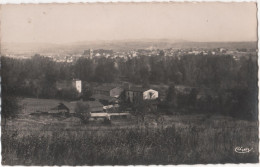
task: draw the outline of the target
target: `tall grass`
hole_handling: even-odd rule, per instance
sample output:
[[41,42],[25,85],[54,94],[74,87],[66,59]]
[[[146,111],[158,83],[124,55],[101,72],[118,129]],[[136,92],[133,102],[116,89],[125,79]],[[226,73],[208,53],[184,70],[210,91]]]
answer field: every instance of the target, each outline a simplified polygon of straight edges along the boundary
[[[83,131],[79,132],[73,131],[53,131],[48,135],[42,135],[43,132],[33,133],[25,136],[16,131],[5,131],[2,135],[2,164],[5,165],[105,165],[154,164],[186,164],[209,163],[254,163],[258,162],[258,128],[241,127],[231,128],[223,126],[220,128],[201,126],[196,127],[190,125],[186,127],[180,128],[173,126],[165,128],[137,128],[120,130],[98,131]],[[243,154],[239,154],[234,151],[235,146],[249,147],[254,149],[249,153]]]

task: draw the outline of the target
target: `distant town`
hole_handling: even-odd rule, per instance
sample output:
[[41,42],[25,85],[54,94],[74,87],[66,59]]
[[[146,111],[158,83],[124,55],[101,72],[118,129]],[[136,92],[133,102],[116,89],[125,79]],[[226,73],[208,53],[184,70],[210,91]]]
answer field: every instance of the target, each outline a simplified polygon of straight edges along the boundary
[[[258,52],[256,48],[231,48],[233,49],[227,48],[191,48],[183,48],[185,49],[178,48],[158,49],[152,46],[149,47],[145,49],[142,49],[126,51],[114,51],[110,49],[89,49],[82,51],[82,53],[73,54],[71,53],[46,53],[42,54],[42,56],[50,58],[57,62],[63,62],[72,63],[74,62],[81,57],[83,57],[91,59],[97,59],[103,57],[110,59],[122,59],[126,61],[135,57],[144,56],[150,56],[159,55],[163,53],[164,56],[168,57],[172,57],[179,58],[184,55],[199,55],[199,54],[211,56],[209,55],[232,55],[235,60],[239,60],[241,57],[245,56],[254,55]],[[24,59],[30,58],[32,54],[6,54],[7,57],[10,57]]]
[[236,2],[228,3],[207,1],[198,3],[191,2],[179,3],[172,2],[122,3],[77,3],[1,4],[0,44],[1,64],[1,164],[9,166],[118,166],[159,165],[232,164],[259,164],[259,119],[258,56],[259,52],[257,27],[258,23],[257,10],[260,5],[255,2]]
[[[206,147],[207,152],[202,155],[207,155],[218,144],[212,145],[212,140],[219,144],[218,152],[223,152],[222,147],[232,151],[233,147],[230,141],[234,138],[241,140],[245,143],[249,141],[247,137],[240,139],[241,135],[248,136],[252,139],[257,139],[257,118],[258,113],[257,102],[258,89],[257,84],[257,52],[256,43],[250,42],[241,43],[222,43],[228,47],[212,47],[177,47],[161,48],[151,46],[141,49],[108,49],[86,48],[75,51],[51,52],[21,53],[13,54],[7,53],[2,55],[1,60],[3,106],[2,115],[2,126],[5,133],[31,141],[27,148],[37,148],[42,141],[39,137],[48,135],[54,138],[55,146],[64,141],[64,148],[73,148],[79,141],[85,144],[78,145],[76,151],[83,149],[83,155],[94,147],[99,149],[108,148],[112,145],[114,151],[121,143],[126,143],[131,153],[133,141],[139,147],[145,146],[148,151],[152,145],[156,150],[151,150],[147,159],[151,162],[158,162],[181,163],[181,157],[185,157],[187,152],[181,149],[195,150]],[[177,151],[179,159],[169,159],[163,150],[169,151],[167,155]],[[16,149],[12,142],[8,142],[8,147],[3,148],[7,152],[9,148]],[[96,162],[94,159],[83,159],[82,164]],[[139,154],[136,147],[131,156],[136,158]],[[255,154],[250,154],[254,162],[259,158]],[[239,126],[241,133],[233,133],[230,129],[237,130]],[[7,136],[4,141],[13,141],[13,137]],[[253,140],[252,148],[257,149],[257,142]],[[68,138],[74,141],[73,145],[66,143]],[[156,156],[158,151],[162,158],[157,161]],[[101,144],[88,145],[89,141]],[[114,161],[114,157],[110,157],[109,163]],[[193,162],[204,162],[202,158]],[[97,156],[102,157],[101,153],[96,151]],[[206,162],[212,162],[215,155]],[[23,146],[18,146],[19,150],[23,150]],[[242,158],[238,158],[238,162],[243,162]],[[162,144],[164,149],[159,151]],[[46,142],[48,137],[42,139]],[[140,162],[145,162],[141,157]],[[128,157],[125,153],[122,157]],[[228,160],[222,162],[234,162]],[[154,141],[158,143],[153,146]],[[144,149],[142,155],[146,154]],[[73,158],[70,162],[75,162]],[[123,162],[119,164],[129,164]]]

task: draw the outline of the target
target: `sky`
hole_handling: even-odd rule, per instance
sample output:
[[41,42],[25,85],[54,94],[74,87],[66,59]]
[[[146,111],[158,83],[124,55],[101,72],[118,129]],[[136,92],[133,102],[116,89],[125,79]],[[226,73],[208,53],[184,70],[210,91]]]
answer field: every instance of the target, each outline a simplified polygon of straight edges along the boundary
[[45,4],[1,5],[1,42],[6,43],[67,43],[85,41],[110,40],[145,39],[167,39],[206,42],[237,41],[257,41],[257,14],[256,3],[252,2],[234,3],[221,3],[207,2],[205,3],[113,3],[101,4],[103,3],[89,4]]

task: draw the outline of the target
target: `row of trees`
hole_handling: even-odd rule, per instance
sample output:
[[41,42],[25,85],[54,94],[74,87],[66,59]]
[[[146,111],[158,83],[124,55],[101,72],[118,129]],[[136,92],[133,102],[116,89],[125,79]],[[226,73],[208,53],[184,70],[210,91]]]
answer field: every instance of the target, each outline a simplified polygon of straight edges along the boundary
[[[192,87],[205,87],[217,92],[219,98],[215,99],[208,98],[205,108],[212,108],[213,111],[217,108],[222,111],[248,110],[253,111],[257,111],[257,94],[258,90],[257,85],[257,62],[254,56],[249,56],[249,58],[243,57],[239,60],[234,60],[232,56],[226,55],[213,55],[209,56],[201,55],[184,55],[180,58],[170,57],[165,57],[163,54],[151,56],[141,56],[127,60],[121,59],[117,59],[97,58],[93,59],[81,58],[74,63],[56,62],[49,58],[38,55],[33,56],[31,59],[22,60],[5,57],[1,57],[2,73],[2,88],[3,98],[11,96],[27,96],[45,98],[59,98],[68,99],[76,97],[76,90],[67,89],[61,92],[56,89],[55,83],[59,80],[70,80],[77,78],[83,81],[104,83],[105,82],[113,82],[124,79],[137,84],[143,84],[145,87],[152,83],[178,84],[185,85]],[[168,89],[167,102],[170,107],[179,106],[204,106],[196,101],[197,91],[193,90],[188,97],[176,95],[173,86]]]
[[224,55],[218,56],[192,55],[185,55],[180,58],[157,56],[142,56],[127,60],[121,59],[114,60],[105,58],[101,58],[94,60],[83,58],[78,59],[75,63],[60,63],[52,61],[52,59],[38,55],[36,55],[29,59],[24,60],[2,57],[2,75],[4,87],[2,88],[10,87],[9,92],[20,92],[16,90],[26,85],[31,89],[36,89],[34,93],[35,95],[40,88],[49,92],[52,90],[57,80],[71,80],[75,78],[81,79],[82,81],[105,82],[113,82],[122,78],[122,76],[129,81],[139,84],[160,83],[172,83],[193,86],[204,86],[214,88],[252,87],[257,81],[257,61],[252,59],[251,56],[249,59],[242,57],[239,61],[235,61],[232,56]]
[[169,114],[173,111],[179,111],[189,113],[195,113],[197,112],[207,114],[218,114],[225,115],[242,119],[253,120],[258,120],[258,92],[257,88],[254,89],[240,88],[220,89],[212,94],[204,94],[202,98],[198,98],[198,94],[200,96],[198,89],[194,88],[187,94],[180,94],[176,93],[173,85],[169,87],[166,101],[160,103],[158,107]]
[[185,55],[180,58],[168,57],[162,57],[158,56],[146,57],[135,58],[119,64],[121,65],[119,67],[121,73],[126,76],[132,81],[139,83],[166,83],[173,82],[176,84],[180,84],[192,86],[204,86],[212,88],[230,88],[239,86],[248,87],[252,86],[252,84],[255,84],[257,77],[257,62],[250,57],[249,59],[243,57],[238,61],[234,60],[232,56],[226,55],[216,56],[194,55]]

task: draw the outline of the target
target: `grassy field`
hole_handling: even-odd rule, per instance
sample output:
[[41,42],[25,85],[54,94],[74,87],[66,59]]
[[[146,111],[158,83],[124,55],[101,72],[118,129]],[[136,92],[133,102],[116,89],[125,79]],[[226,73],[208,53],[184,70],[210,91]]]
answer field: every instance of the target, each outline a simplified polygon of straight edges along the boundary
[[[111,125],[106,125],[98,121],[94,121],[86,125],[75,118],[44,116],[32,116],[30,113],[45,107],[51,107],[61,101],[36,99],[24,99],[20,101],[23,108],[17,118],[12,120],[8,120],[6,126],[2,127],[2,165],[117,165],[140,164],[175,164],[220,163],[254,163],[258,162],[258,122],[252,122],[214,115],[208,116],[196,114],[192,115],[174,114],[169,116],[165,115],[161,115],[163,122],[157,123],[156,116],[151,114],[146,116],[145,122],[140,123],[137,118],[133,116],[127,119],[113,119]],[[235,152],[235,147],[247,147],[253,149],[248,153],[243,154]]]

